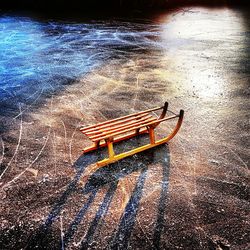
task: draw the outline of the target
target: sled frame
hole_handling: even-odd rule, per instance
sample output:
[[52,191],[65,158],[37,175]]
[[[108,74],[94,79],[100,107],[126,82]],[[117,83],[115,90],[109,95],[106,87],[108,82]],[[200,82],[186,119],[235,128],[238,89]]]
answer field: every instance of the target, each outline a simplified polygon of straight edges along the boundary
[[[93,145],[89,147],[84,148],[83,151],[85,153],[95,150],[102,147],[108,147],[108,157],[98,162],[97,161],[97,166],[101,167],[117,161],[124,158],[157,146],[168,142],[176,135],[180,128],[182,123],[184,114],[184,110],[180,110],[179,114],[176,114],[168,109],[168,102],[165,102],[164,106],[150,109],[136,113],[114,119],[103,122],[93,125],[80,128],[80,131],[87,136],[93,141]],[[134,149],[116,155],[113,147],[114,143],[120,142],[145,133],[149,134],[150,143]],[[158,140],[155,139],[155,128],[162,122],[169,120],[175,119],[178,118],[177,124],[171,133],[162,139]],[[155,111],[163,109],[161,115],[157,117],[150,114]],[[168,110],[173,115],[165,117]]]

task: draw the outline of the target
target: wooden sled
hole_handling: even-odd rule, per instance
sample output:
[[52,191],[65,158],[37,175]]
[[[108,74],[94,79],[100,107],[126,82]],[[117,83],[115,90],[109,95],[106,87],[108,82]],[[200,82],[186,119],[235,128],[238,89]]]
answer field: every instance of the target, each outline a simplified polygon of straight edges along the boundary
[[[101,167],[119,160],[167,142],[173,138],[177,133],[181,126],[183,119],[184,113],[181,109],[178,115],[168,109],[168,104],[166,101],[164,106],[150,109],[103,122],[93,125],[80,128],[80,131],[84,134],[90,138],[94,143],[91,147],[84,148],[83,151],[84,153],[95,150],[101,147],[108,147],[108,154],[109,158],[104,159],[98,162],[97,161],[97,166]],[[115,154],[113,147],[113,144],[136,136],[145,133],[149,133],[150,143],[146,145],[140,147],[120,154]],[[178,121],[173,131],[168,136],[164,138],[159,140],[155,140],[155,129],[161,122],[173,119],[178,118]],[[161,115],[157,118],[152,112],[159,110],[162,109]],[[165,117],[167,112],[171,113],[171,116]]]

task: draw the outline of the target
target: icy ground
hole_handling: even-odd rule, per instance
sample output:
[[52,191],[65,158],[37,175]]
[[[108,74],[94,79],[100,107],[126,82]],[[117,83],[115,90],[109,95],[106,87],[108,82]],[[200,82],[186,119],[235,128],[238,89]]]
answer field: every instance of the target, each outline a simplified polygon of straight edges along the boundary
[[[186,8],[150,19],[90,21],[72,22],[1,15],[0,22],[0,194],[1,199],[0,212],[0,249],[205,249],[249,249],[249,141],[250,17],[247,10]],[[81,148],[91,143],[79,131],[79,126],[94,123],[163,104],[169,101],[171,110],[177,111],[181,108],[185,110],[184,123],[179,133],[170,143],[123,160],[100,169],[87,179],[83,176],[94,163],[105,155],[105,149],[86,155],[81,155]],[[119,144],[115,149],[121,151],[142,143],[147,139],[143,137]],[[173,124],[165,123],[157,130],[159,138],[169,132]]]

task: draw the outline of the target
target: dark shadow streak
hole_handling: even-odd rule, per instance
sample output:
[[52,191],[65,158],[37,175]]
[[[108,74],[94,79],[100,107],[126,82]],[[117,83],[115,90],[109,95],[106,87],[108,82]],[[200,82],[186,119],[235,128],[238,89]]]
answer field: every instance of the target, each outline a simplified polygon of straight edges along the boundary
[[71,224],[66,234],[65,233],[64,243],[65,248],[73,236],[76,231],[79,224],[82,220],[88,210],[88,209],[94,200],[95,196],[96,196],[97,190],[94,190],[90,195],[86,202],[85,202],[83,206],[78,213],[75,219]]
[[160,242],[161,236],[164,226],[164,213],[165,213],[168,188],[169,181],[170,161],[170,155],[168,150],[168,156],[164,162],[162,170],[163,171],[162,186],[161,192],[158,209],[158,213],[157,220],[154,233],[153,240],[153,245],[155,249],[160,249]]
[[44,248],[41,246],[47,245],[46,240],[47,242],[46,237],[49,231],[52,224],[58,216],[62,210],[68,198],[72,193],[76,191],[77,184],[82,174],[88,165],[93,163],[97,161],[98,160],[98,156],[94,153],[89,153],[91,154],[86,154],[82,157],[81,157],[75,162],[74,167],[76,168],[77,172],[75,177],[71,183],[68,186],[66,190],[62,195],[59,200],[52,209],[45,222],[39,228],[36,233],[32,235],[27,244],[25,248],[26,249],[39,249]]
[[129,240],[135,221],[137,213],[139,207],[139,203],[142,196],[143,187],[146,179],[147,173],[148,168],[145,166],[142,170],[138,180],[136,186],[133,191],[132,195],[126,207],[120,223],[119,228],[114,238],[113,242],[111,246],[111,249],[127,249],[127,247]]
[[162,166],[162,171],[163,177],[162,182],[162,186],[158,209],[158,214],[154,233],[153,238],[153,245],[155,249],[160,249],[160,240],[164,225],[164,216],[166,205],[167,192],[168,188],[168,183],[170,164],[170,157],[169,150],[164,144],[158,147],[139,154],[143,159],[141,163],[143,167],[141,171],[141,174],[134,189],[133,193],[129,201],[121,218],[120,224],[116,233],[110,245],[110,249],[127,249],[131,235],[135,222],[138,210],[140,201],[143,194],[143,189],[147,173],[148,165],[151,163],[155,163],[160,162]]
[[81,245],[81,249],[87,249],[90,244],[92,243],[95,232],[98,227],[103,221],[109,208],[111,202],[117,188],[118,183],[118,179],[116,182],[110,184],[109,190],[108,190],[106,195],[103,201],[98,210],[96,215],[91,224],[89,228],[86,236],[84,241],[83,241]]

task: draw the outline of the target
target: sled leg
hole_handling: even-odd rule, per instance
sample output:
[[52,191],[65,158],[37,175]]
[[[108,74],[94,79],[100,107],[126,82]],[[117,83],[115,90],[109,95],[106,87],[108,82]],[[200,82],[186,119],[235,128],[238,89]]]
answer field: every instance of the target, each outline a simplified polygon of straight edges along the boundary
[[109,159],[113,159],[115,155],[113,147],[113,138],[111,137],[105,142],[107,142],[108,150]]
[[154,129],[155,128],[151,127],[150,126],[149,131],[150,142],[153,146],[155,143],[155,136]]

